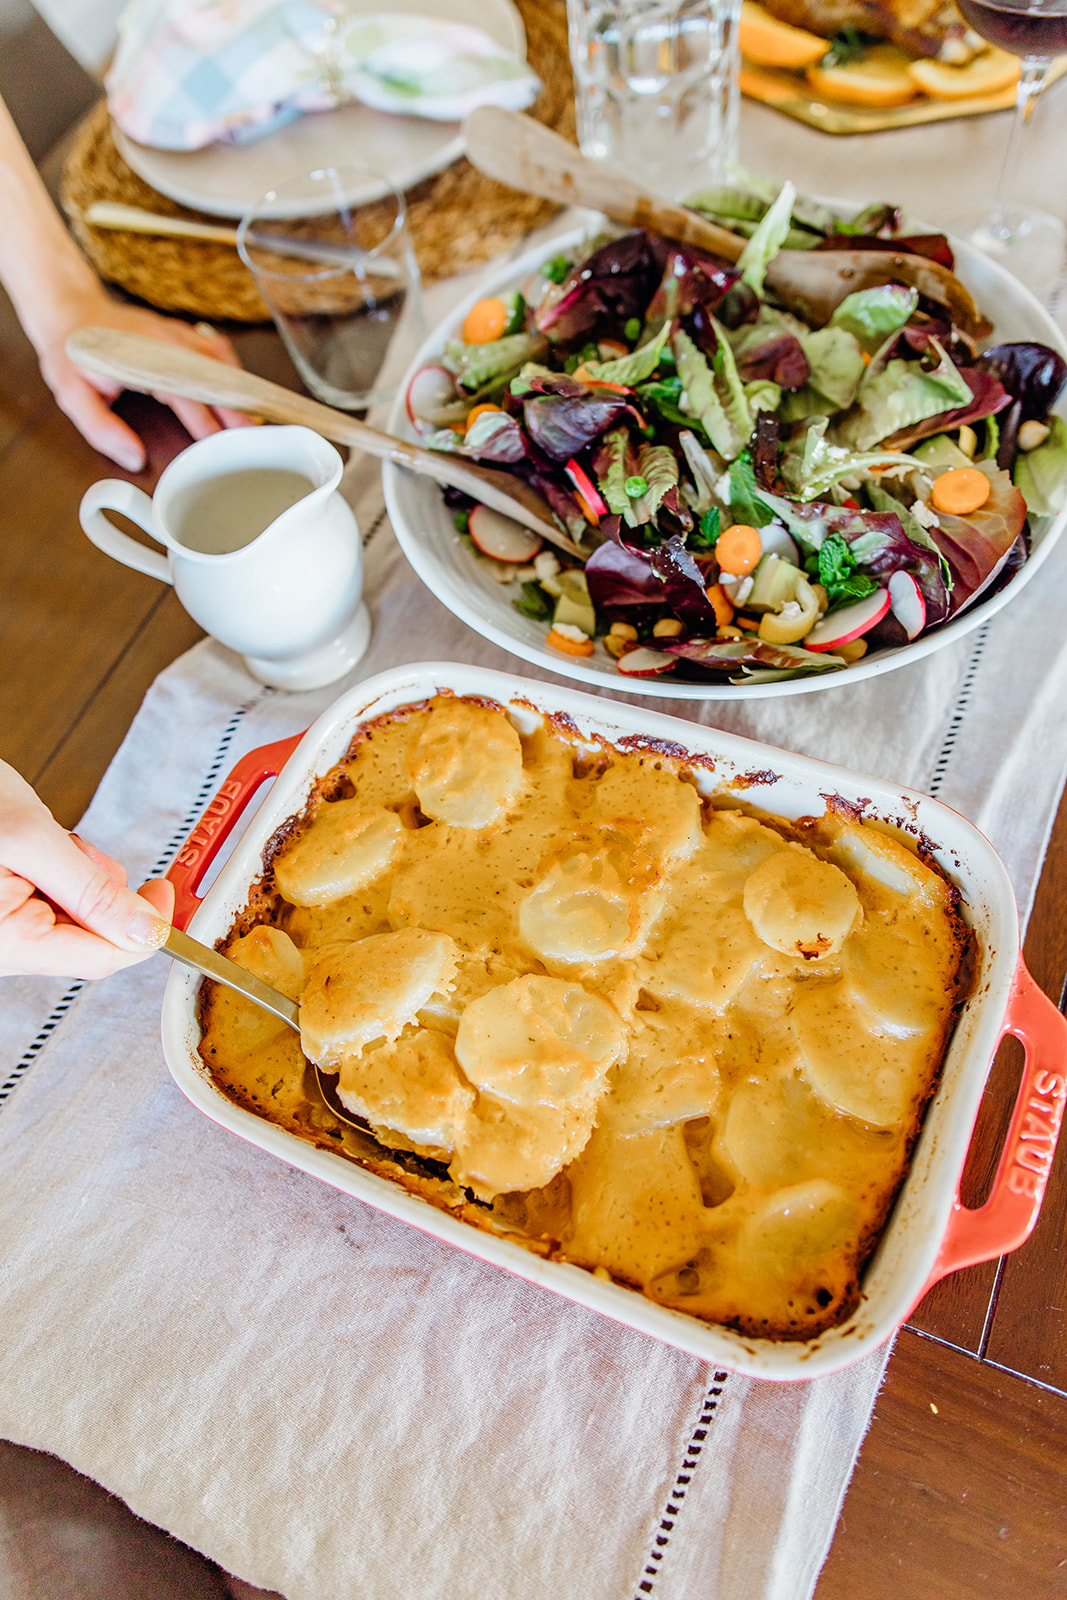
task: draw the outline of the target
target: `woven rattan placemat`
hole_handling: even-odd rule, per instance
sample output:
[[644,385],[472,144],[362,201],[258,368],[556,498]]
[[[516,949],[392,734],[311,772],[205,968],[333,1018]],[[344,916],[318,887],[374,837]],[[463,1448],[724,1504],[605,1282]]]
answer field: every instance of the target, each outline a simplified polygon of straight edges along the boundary
[[[83,220],[84,209],[97,200],[115,201],[164,214],[212,222],[219,221],[181,206],[155,191],[129,168],[116,149],[105,102],[99,102],[78,130],[65,166],[61,194],[75,236],[102,277],[156,307],[213,319],[252,322],[269,320],[269,313],[236,251],[226,245],[90,227]],[[493,258],[551,217],[557,207],[489,180],[463,159],[408,191],[409,222],[422,273],[427,280],[455,274]],[[528,58],[544,87],[530,114],[569,137],[574,137],[574,111],[564,0],[515,0],[526,30]]]

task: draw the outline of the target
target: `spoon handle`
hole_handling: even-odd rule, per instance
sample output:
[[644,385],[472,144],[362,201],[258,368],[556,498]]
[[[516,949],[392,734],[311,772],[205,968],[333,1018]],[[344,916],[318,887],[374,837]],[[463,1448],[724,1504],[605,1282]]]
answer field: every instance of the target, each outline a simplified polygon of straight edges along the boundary
[[657,199],[621,173],[583,155],[574,145],[547,127],[519,113],[488,105],[472,112],[463,124],[467,156],[483,173],[510,186],[566,206],[581,205],[595,210],[626,226],[644,228],[674,240],[708,250],[733,262],[739,257],[746,241],[682,206]]
[[235,962],[202,944],[172,926],[162,949],[180,963],[235,990],[273,1014],[299,1034],[299,1004],[245,970]]
[[454,487],[540,534],[545,539],[577,556],[583,553],[557,526],[543,497],[515,476],[442,451],[432,451],[372,427],[356,418],[247,371],[196,352],[133,333],[90,327],[77,330],[67,342],[67,352],[79,367],[115,380],[134,391],[175,395],[255,415],[271,423],[304,425],[327,438]]

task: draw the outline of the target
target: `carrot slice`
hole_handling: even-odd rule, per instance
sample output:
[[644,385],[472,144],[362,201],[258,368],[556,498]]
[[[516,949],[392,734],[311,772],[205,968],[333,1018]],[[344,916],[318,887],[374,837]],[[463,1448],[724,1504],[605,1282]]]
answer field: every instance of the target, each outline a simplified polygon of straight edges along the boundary
[[477,302],[468,313],[463,324],[462,336],[466,344],[486,344],[494,341],[502,336],[509,320],[507,308],[502,301],[496,298],[486,298]]
[[576,640],[570,638],[553,628],[549,632],[546,637],[546,643],[551,647],[562,653],[573,656],[584,657],[591,655],[595,648],[594,640],[587,638]]
[[992,487],[989,479],[977,468],[953,468],[938,476],[933,485],[930,496],[931,503],[936,510],[955,515],[965,516],[979,509],[989,498]]
[[715,546],[715,555],[721,570],[736,576],[744,576],[753,572],[763,553],[760,535],[757,529],[749,525],[735,524],[728,527],[720,534]]
[[482,403],[473,407],[468,414],[464,428],[464,432],[470,429],[475,420],[483,414],[497,412],[501,412],[503,408],[493,403]]
[[706,595],[713,609],[717,624],[721,626],[729,624],[734,617],[734,607],[721,584],[713,584],[706,589]]

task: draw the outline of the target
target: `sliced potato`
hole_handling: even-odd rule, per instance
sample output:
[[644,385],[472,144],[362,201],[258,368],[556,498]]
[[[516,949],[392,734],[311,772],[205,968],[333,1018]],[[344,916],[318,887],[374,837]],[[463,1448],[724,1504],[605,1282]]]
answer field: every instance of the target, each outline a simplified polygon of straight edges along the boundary
[[904,104],[916,96],[920,86],[910,75],[911,58],[896,46],[880,43],[871,47],[863,59],[850,64],[825,68],[815,65],[808,67],[806,77],[813,89],[824,98],[868,107],[889,108]]
[[914,83],[924,92],[934,98],[953,100],[992,94],[1012,87],[1017,81],[1020,69],[1019,57],[992,47],[963,66],[951,66],[935,60],[923,59],[913,61],[907,71]]
[[802,69],[820,60],[829,47],[829,40],[779,20],[766,11],[756,0],[743,0],[739,28],[739,41],[742,54],[751,61],[760,65],[789,69]]

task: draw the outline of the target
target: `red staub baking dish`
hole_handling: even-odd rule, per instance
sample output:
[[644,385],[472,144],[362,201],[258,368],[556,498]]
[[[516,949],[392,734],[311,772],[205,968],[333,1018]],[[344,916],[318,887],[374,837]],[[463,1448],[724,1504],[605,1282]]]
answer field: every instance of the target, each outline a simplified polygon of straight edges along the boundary
[[[952,1271],[1018,1248],[1034,1226],[1045,1190],[1067,1095],[1067,1022],[1031,979],[1021,959],[1017,911],[1008,875],[991,845],[966,819],[930,797],[669,716],[548,684],[455,664],[421,664],[392,670],[350,689],[304,734],[255,751],[238,763],[183,846],[169,875],[178,891],[176,921],[211,946],[226,934],[261,870],[261,850],[282,822],[302,810],[314,780],[342,758],[360,723],[444,690],[492,698],[522,717],[565,712],[581,732],[615,742],[628,736],[667,740],[705,758],[716,794],[743,789],[746,804],[784,818],[823,814],[829,794],[861,807],[865,816],[924,842],[961,892],[964,915],[976,934],[977,970],[973,991],[961,1013],[905,1182],[864,1278],[860,1303],[847,1321],[807,1342],[784,1342],[748,1337],[663,1306],[574,1266],[537,1257],[510,1240],[485,1233],[330,1151],[321,1150],[227,1100],[209,1079],[198,1053],[197,977],[175,966],[167,983],[162,1020],[164,1051],[181,1091],[216,1123],[342,1191],[471,1253],[710,1362],[767,1379],[804,1379],[842,1367],[889,1338],[932,1284]],[[959,1200],[959,1183],[989,1068],[1001,1038],[1010,1032],[1025,1045],[1026,1063],[992,1192],[981,1209],[967,1209]],[[197,898],[198,885],[265,778],[277,777],[204,899]]]

